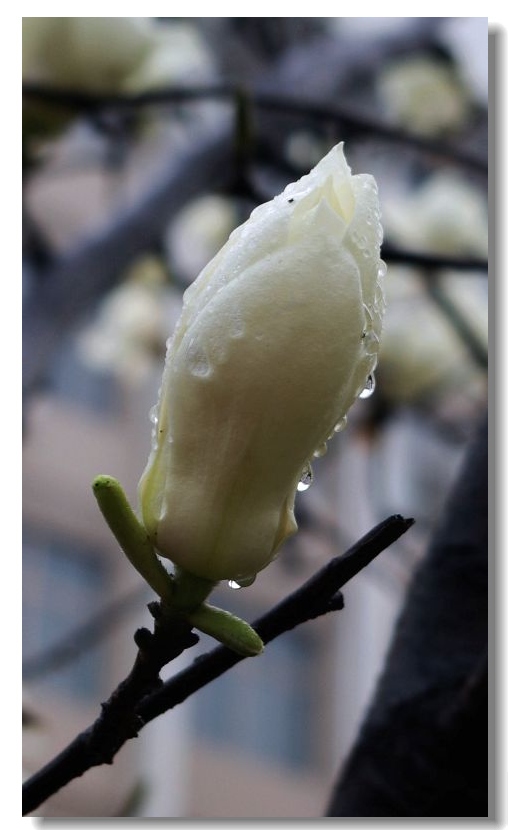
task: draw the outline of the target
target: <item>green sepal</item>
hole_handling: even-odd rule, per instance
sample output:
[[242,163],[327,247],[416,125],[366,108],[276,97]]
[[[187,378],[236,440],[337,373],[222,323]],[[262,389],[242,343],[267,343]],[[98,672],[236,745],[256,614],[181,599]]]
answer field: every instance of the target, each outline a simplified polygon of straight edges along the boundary
[[158,557],[145,529],[134,513],[120,484],[115,478],[105,475],[101,475],[95,478],[92,487],[100,509],[108,525],[123,551],[131,563],[151,587],[161,598],[165,602],[170,603],[173,591],[173,578],[166,570]]
[[189,620],[195,628],[213,637],[235,652],[243,656],[255,656],[263,652],[265,644],[253,628],[245,621],[224,610],[203,602],[197,609],[186,615]]
[[99,475],[93,482],[93,491],[104,518],[123,551],[131,563],[161,599],[161,609],[170,617],[174,614],[185,618],[197,629],[213,637],[235,652],[243,656],[256,656],[264,650],[263,641],[248,623],[226,611],[203,602],[217,583],[196,576],[177,566],[174,576],[167,572],[160,560],[150,540],[146,530],[134,513],[119,482],[111,476]]

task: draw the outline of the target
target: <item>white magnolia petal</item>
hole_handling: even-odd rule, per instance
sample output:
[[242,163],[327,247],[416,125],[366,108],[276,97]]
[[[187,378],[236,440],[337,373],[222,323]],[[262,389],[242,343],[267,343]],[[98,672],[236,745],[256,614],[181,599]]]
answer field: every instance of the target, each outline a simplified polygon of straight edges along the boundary
[[159,552],[187,570],[208,579],[246,580],[268,564],[284,540],[297,530],[292,507],[300,477],[315,453],[323,454],[326,442],[364,387],[376,363],[384,304],[381,284],[383,269],[380,257],[381,228],[376,184],[370,175],[352,176],[339,144],[309,173],[266,204],[257,207],[185,293],[183,310],[167,355],[158,408],[158,437],[139,485],[142,519]]

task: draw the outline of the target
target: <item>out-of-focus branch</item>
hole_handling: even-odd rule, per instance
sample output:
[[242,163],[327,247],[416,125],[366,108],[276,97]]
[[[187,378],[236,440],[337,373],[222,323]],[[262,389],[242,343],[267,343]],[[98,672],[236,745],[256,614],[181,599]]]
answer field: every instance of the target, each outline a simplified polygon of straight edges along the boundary
[[[23,815],[31,813],[50,796],[91,767],[112,762],[116,753],[128,739],[136,736],[143,725],[174,706],[224,672],[243,658],[224,647],[217,648],[162,685],[158,673],[165,664],[196,642],[196,636],[183,620],[177,630],[155,625],[154,635],[146,629],[139,629],[135,638],[139,651],[132,671],[102,707],[102,713],[93,725],[79,735],[61,753],[27,781],[23,787]],[[343,599],[339,589],[383,550],[395,541],[413,524],[413,520],[396,515],[390,517],[370,531],[343,555],[333,559],[304,585],[252,625],[266,643],[297,625],[343,607]]]
[[431,281],[434,276],[438,276],[438,271],[447,269],[469,273],[480,272],[487,272],[488,268],[488,261],[484,259],[446,256],[438,254],[431,254],[413,251],[401,250],[390,244],[384,243],[382,251],[383,258],[386,262],[399,263],[428,269],[425,274],[425,279]]
[[483,370],[488,369],[488,353],[486,348],[470,323],[450,297],[447,295],[440,284],[434,280],[425,279],[426,290],[429,296],[449,321],[457,334],[465,345],[474,362]]
[[[405,145],[431,157],[437,157],[458,166],[462,166],[487,175],[488,165],[487,160],[441,141],[421,138],[400,128],[384,124],[378,118],[370,118],[347,107],[334,105],[325,100],[319,101],[308,98],[258,89],[254,86],[246,92],[245,88],[239,91],[248,96],[252,106],[262,111],[297,116],[312,120],[338,124],[344,128],[351,129],[363,136],[372,136],[381,141]],[[163,104],[189,103],[206,100],[225,100],[234,102],[239,94],[238,88],[230,84],[224,84],[200,87],[170,87],[133,95],[100,95],[78,92],[68,89],[53,89],[33,84],[23,85],[23,96],[49,104],[67,106],[85,115],[104,110],[136,111],[141,108],[152,107]]]

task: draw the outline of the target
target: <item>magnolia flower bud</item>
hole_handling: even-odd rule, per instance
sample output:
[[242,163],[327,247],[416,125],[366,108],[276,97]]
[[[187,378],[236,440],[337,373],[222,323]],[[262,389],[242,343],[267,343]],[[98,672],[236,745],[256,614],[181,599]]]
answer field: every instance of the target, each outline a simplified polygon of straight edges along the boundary
[[339,144],[309,173],[271,201],[256,208],[185,292],[183,310],[168,349],[160,394],[154,417],[153,449],[139,487],[142,522],[159,553],[187,571],[213,581],[228,579],[247,584],[273,559],[280,546],[297,528],[293,511],[296,489],[314,454],[322,454],[325,442],[344,426],[347,411],[366,386],[376,365],[384,306],[382,279],[387,268],[380,259],[381,228],[376,183],[370,175],[352,175]]

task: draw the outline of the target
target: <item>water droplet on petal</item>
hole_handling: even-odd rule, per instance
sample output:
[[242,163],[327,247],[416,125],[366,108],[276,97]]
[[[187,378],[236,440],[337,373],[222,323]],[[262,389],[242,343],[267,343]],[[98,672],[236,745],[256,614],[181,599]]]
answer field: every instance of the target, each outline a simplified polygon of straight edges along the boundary
[[253,584],[256,579],[257,575],[258,574],[254,574],[246,577],[239,578],[235,580],[235,584],[242,588],[244,587],[248,587]]
[[204,354],[195,360],[192,366],[191,371],[194,376],[205,377],[209,375],[211,370],[208,362]]
[[247,587],[253,584],[256,578],[257,574],[256,574],[234,580],[228,580],[228,587],[234,590],[237,590],[242,588]]
[[373,329],[364,332],[362,337],[365,350],[367,355],[372,355],[377,354],[379,347],[379,337]]
[[151,434],[151,446],[152,450],[156,450],[158,445],[158,412],[159,408],[157,404],[150,409],[149,414],[149,419],[152,425]]
[[369,178],[362,181],[362,185],[363,189],[376,193],[378,192],[378,188],[376,183],[373,179]]
[[363,303],[363,308],[367,317],[368,318],[367,323],[368,324],[372,322],[373,318],[372,312],[370,308],[367,304]]
[[325,441],[317,447],[313,454],[313,458],[318,458],[322,457],[327,453],[328,449],[328,447],[326,441]]
[[215,285],[216,293],[220,292],[225,286],[227,281],[227,276],[224,274],[217,278]]
[[337,433],[341,431],[346,427],[348,419],[347,420],[347,415],[345,415],[335,424],[334,429],[334,433]]
[[245,331],[245,326],[243,320],[239,317],[235,317],[229,330],[230,337],[235,338],[241,338]]
[[201,377],[203,378],[208,376],[213,372],[205,352],[199,347],[193,346],[192,342],[187,354],[188,364],[191,374],[197,377]]
[[352,231],[351,238],[354,244],[362,251],[366,247],[366,238],[357,231]]
[[364,389],[360,392],[359,397],[361,399],[366,399],[370,397],[373,393],[375,389],[375,379],[373,374],[369,374]]
[[304,492],[311,486],[313,479],[313,473],[310,464],[307,464],[304,469],[301,476],[300,480],[297,486],[297,490],[300,492]]

